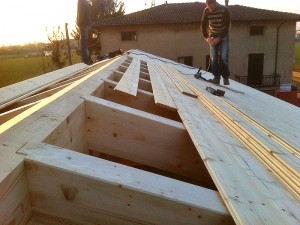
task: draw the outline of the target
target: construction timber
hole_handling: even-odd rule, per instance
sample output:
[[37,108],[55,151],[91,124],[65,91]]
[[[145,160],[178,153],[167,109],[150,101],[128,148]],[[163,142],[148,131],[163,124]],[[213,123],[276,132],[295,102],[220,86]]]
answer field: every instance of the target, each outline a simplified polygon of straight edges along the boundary
[[[233,81],[229,87],[217,86],[194,78],[196,69],[138,50],[131,50],[124,55],[92,65],[79,64],[12,85],[0,89],[0,224],[56,225],[67,224],[99,225],[122,224],[182,224],[192,225],[245,224],[300,225],[300,112],[299,108]],[[205,90],[208,85],[226,92],[223,98],[213,95]],[[212,74],[202,71],[204,78],[211,78]]]

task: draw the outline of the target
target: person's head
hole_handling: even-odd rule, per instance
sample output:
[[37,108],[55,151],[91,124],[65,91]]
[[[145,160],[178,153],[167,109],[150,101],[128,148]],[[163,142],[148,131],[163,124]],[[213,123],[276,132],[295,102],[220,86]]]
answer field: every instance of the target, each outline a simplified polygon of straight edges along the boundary
[[211,11],[214,11],[216,7],[217,2],[215,1],[217,0],[206,0],[206,4],[207,8]]

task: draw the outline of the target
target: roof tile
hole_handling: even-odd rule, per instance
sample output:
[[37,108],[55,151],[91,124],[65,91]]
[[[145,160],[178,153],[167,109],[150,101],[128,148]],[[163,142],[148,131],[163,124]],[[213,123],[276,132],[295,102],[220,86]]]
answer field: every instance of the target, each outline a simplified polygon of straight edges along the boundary
[[[199,23],[201,20],[202,13],[205,7],[205,3],[196,2],[192,3],[180,3],[164,4],[154,7],[122,16],[117,18],[106,19],[96,23],[95,26],[103,27],[104,26],[111,26],[132,25],[161,24],[184,23]],[[267,20],[283,20],[300,21],[300,14],[289,13],[255,8],[238,5],[229,5],[229,9],[232,21],[247,21],[252,20],[256,21]]]

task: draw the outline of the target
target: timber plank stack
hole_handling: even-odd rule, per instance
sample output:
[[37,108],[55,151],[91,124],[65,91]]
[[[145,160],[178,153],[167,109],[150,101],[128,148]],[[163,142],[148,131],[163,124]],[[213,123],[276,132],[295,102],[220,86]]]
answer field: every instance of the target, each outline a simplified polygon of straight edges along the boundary
[[[216,97],[204,89],[212,84],[194,78],[197,69],[137,50],[132,50],[125,55],[89,67],[81,64],[41,76],[32,81],[26,81],[0,89],[0,217],[0,224],[155,224],[299,224],[300,218],[300,119],[300,110],[296,107],[233,81],[229,87],[216,86],[226,92],[224,97]],[[211,78],[211,73],[204,73],[205,78]]]

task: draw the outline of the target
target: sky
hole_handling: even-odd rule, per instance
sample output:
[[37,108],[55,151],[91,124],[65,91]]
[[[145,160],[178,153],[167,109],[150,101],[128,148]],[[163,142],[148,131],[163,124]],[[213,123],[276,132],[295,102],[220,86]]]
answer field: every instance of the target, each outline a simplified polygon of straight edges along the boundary
[[[63,30],[65,22],[69,24],[69,30],[71,30],[75,27],[75,23],[77,8],[77,0],[0,0],[0,46],[4,45],[27,44],[25,43],[43,42],[47,42],[47,36],[46,27],[48,28],[48,32],[54,27],[60,26]],[[283,1],[263,0],[229,0],[229,5],[235,5],[235,4],[247,6],[264,9],[296,13],[300,14],[300,7],[299,0],[287,0]],[[151,6],[151,0],[122,0],[125,4],[127,14],[133,12],[145,9]],[[198,0],[168,0],[168,3],[194,2]],[[156,0],[154,4],[159,5],[165,3],[165,0]],[[219,3],[224,4],[224,1],[218,0]],[[200,0],[200,2],[204,2],[206,0]],[[300,23],[298,23],[298,27],[300,28]]]

